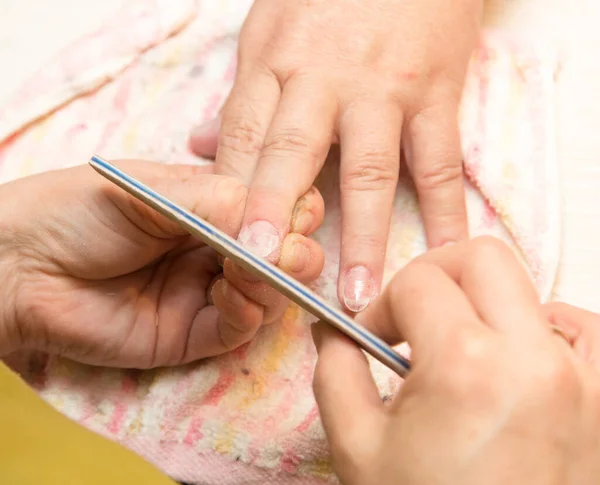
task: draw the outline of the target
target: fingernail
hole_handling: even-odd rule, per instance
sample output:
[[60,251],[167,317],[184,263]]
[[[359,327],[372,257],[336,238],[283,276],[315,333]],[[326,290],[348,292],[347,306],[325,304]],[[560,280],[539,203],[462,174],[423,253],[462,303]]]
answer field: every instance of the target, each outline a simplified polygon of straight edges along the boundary
[[451,241],[447,241],[442,245],[443,247],[455,245],[456,243],[456,241],[450,240]]
[[251,252],[258,257],[265,258],[272,254],[280,246],[280,235],[276,228],[270,223],[266,221],[255,221],[249,226],[243,229],[240,233],[238,239],[245,249]]
[[376,290],[375,283],[372,277],[370,270],[364,266],[359,265],[354,267],[347,272],[344,279],[343,296],[345,306],[351,311],[356,313],[365,309],[376,295]]
[[300,208],[293,216],[291,225],[291,229],[293,233],[302,234],[307,234],[311,227],[313,223],[314,217],[311,211]]
[[313,214],[308,207],[308,198],[306,194],[297,201],[293,212],[291,224],[291,231],[300,234],[307,234],[312,225],[314,218]]
[[218,282],[221,278],[222,280],[222,275],[219,275],[213,279],[209,285],[209,287],[207,293],[207,303],[210,305],[214,305],[214,299],[213,292],[215,291],[215,287]]
[[235,306],[239,307],[243,307],[247,302],[246,298],[234,287],[225,279],[222,279],[222,288],[221,290],[224,298],[230,303]]
[[302,242],[302,236],[294,234],[289,234],[284,241],[281,252],[279,263],[280,268],[289,273],[301,273],[308,265],[311,258],[311,253],[309,248]]

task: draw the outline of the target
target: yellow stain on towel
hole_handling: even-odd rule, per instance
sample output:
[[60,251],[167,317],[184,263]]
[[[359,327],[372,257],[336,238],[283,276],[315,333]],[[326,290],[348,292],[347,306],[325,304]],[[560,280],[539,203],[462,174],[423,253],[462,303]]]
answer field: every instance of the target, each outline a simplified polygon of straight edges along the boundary
[[213,446],[216,451],[222,454],[231,454],[234,448],[234,444],[237,433],[232,429],[230,425],[225,424],[218,437],[216,438]]
[[123,146],[126,152],[132,151],[137,145],[138,134],[137,125],[133,124],[126,132],[123,138]]
[[272,344],[272,348],[264,362],[263,372],[267,372],[272,373],[276,372],[279,368],[280,363],[289,347],[291,338],[290,331],[290,325],[293,325],[299,316],[299,309],[294,305],[289,305],[283,317],[280,331],[276,333],[276,335]]
[[309,464],[311,470],[311,474],[317,477],[325,479],[329,478],[333,475],[333,471],[331,463],[328,459],[324,458],[316,458],[315,461]]
[[508,161],[503,164],[502,176],[503,178],[504,179],[508,181],[512,181],[516,180],[517,175],[515,165],[511,162]]
[[[32,141],[30,142],[31,146],[37,147],[42,146],[42,141],[49,130],[47,120],[45,117],[35,125],[31,127],[31,133]],[[19,165],[19,177],[27,176],[33,173],[35,164],[39,161],[39,157],[35,156],[33,157],[28,154],[24,156]]]
[[265,394],[272,374],[276,373],[280,369],[280,364],[289,348],[292,339],[294,335],[294,327],[297,321],[300,317],[300,308],[296,305],[290,304],[286,310],[279,328],[274,334],[273,340],[270,345],[270,350],[262,360],[258,366],[252,369],[255,377],[251,385],[250,391],[247,391],[249,385],[244,380],[236,382],[236,387],[244,387],[245,392],[241,392],[231,391],[230,395],[233,396],[237,394],[243,396],[238,402],[234,404],[237,409],[246,409],[254,404]]
[[182,64],[183,50],[181,45],[172,45],[171,50],[165,54],[165,56],[161,59],[160,63],[161,67],[171,68],[176,67]]

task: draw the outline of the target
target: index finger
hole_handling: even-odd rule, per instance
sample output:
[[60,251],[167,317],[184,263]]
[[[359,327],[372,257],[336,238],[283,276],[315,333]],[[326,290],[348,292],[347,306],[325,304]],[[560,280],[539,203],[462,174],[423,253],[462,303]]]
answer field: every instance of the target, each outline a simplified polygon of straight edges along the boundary
[[513,335],[520,339],[530,336],[539,337],[540,332],[548,332],[534,287],[525,270],[509,247],[500,240],[490,237],[482,237],[475,240],[433,250],[416,259],[394,277],[379,300],[358,319],[383,339],[393,344],[406,339],[414,352],[425,353],[439,350],[448,344],[449,339],[462,329],[473,332],[480,328],[489,328]]
[[297,201],[312,185],[327,155],[330,145],[336,107],[336,101],[333,94],[313,80],[302,77],[290,79],[284,87],[282,96],[276,113],[266,137],[248,195],[242,228],[239,235],[240,242],[258,256],[267,258],[273,262],[277,261],[282,242],[289,229],[293,209]]
[[524,266],[517,258],[513,250],[502,241],[494,237],[484,236],[465,242],[432,250],[416,259],[418,261],[437,265],[461,287],[483,320],[490,326],[498,330],[524,335],[531,329],[536,330],[543,327],[541,323],[541,306],[536,290]]

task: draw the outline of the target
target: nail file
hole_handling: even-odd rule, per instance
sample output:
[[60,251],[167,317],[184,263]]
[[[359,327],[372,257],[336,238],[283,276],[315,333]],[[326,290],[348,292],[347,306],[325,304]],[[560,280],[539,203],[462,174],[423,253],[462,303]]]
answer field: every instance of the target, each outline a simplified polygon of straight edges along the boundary
[[262,279],[311,314],[334,327],[355,341],[361,348],[402,377],[406,376],[410,369],[410,361],[400,355],[382,340],[360,325],[348,316],[330,305],[305,286],[292,278],[274,265],[244,249],[237,241],[207,222],[157,192],[102,158],[95,156],[88,162],[100,174],[133,196],[184,228],[191,234],[225,257],[229,258],[252,274]]

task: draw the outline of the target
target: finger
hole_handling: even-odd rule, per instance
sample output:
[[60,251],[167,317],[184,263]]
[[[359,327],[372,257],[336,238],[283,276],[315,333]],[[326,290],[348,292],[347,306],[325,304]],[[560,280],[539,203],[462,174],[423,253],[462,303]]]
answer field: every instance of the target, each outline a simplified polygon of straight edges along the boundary
[[226,259],[223,268],[224,277],[237,289],[246,297],[256,303],[268,307],[273,307],[279,305],[283,297],[280,293],[259,278],[248,272],[228,259]]
[[519,338],[524,337],[530,330],[537,334],[548,329],[543,328],[538,295],[524,267],[511,248],[498,239],[491,237],[481,237],[473,240],[433,250],[418,258],[417,261],[426,262],[437,265],[459,284],[483,320],[492,327],[499,330],[512,333]]
[[264,139],[276,109],[280,94],[280,88],[279,83],[274,75],[265,69],[255,67],[245,68],[240,68],[233,89],[223,110],[216,156],[216,170],[218,174],[231,176],[239,178],[245,185],[250,185],[257,164]]
[[[250,340],[263,321],[263,312],[260,306],[242,297],[233,288],[223,292],[223,278],[218,279],[219,269],[212,250],[205,246],[174,257],[170,255],[154,268],[147,268],[141,271],[147,273],[149,281],[142,294],[135,297],[135,306],[138,317],[130,341],[133,345],[128,353],[134,361],[143,362],[150,358],[153,366],[175,365],[221,354]],[[213,286],[210,300],[219,305],[220,315],[214,306],[208,306],[206,287]],[[123,288],[133,288],[126,278],[139,277],[138,273],[131,273],[120,282]],[[148,354],[148,345],[155,350]],[[122,313],[122,318],[129,318],[126,313]],[[153,335],[152,342],[148,341],[148,337]],[[217,282],[212,282],[216,276]]]
[[206,306],[194,316],[186,342],[185,351],[181,360],[182,364],[213,356],[219,355],[232,350],[250,341],[263,323],[262,308],[258,305],[249,301],[233,288],[227,287],[224,279],[220,279],[214,284],[211,299],[215,302],[215,306]]
[[189,143],[190,149],[194,154],[200,157],[214,160],[217,152],[219,136],[221,124],[221,114],[195,128],[191,131]]
[[[230,177],[215,175],[198,167],[192,169],[186,166],[169,166],[161,178],[147,176],[144,172],[146,168],[139,170],[128,170],[124,164],[125,169],[162,195],[189,210],[231,236],[236,236],[241,223],[247,190],[240,181]],[[115,186],[105,184],[102,189],[109,195],[110,199],[131,222],[144,231],[158,238],[170,238],[183,235],[187,235],[187,231],[178,224],[161,215],[153,209]]]
[[268,133],[248,195],[243,224],[239,239],[242,244],[257,255],[276,263],[279,256],[282,240],[289,231],[293,209],[298,199],[310,189],[328,153],[334,122],[336,103],[334,96],[328,89],[304,77],[291,78],[285,86],[278,109]]
[[[192,129],[189,142],[190,150],[199,157],[211,160],[215,159],[218,147],[218,142],[221,124],[222,120],[221,113],[214,118]],[[340,143],[337,134],[333,134],[331,141],[332,145]]]
[[235,286],[228,282],[225,277],[215,283],[212,292],[213,301],[221,316],[219,324],[220,328],[219,330],[221,337],[227,345],[234,346],[240,345],[251,338],[263,323],[264,309],[258,304],[245,297]]
[[297,201],[292,214],[292,218],[290,226],[292,233],[302,234],[306,236],[311,234],[319,228],[323,221],[324,217],[324,201],[319,191],[313,186]]
[[542,310],[547,319],[550,324],[555,325],[564,333],[565,337],[577,355],[585,361],[591,364],[598,370],[600,370],[600,315],[589,311],[566,304],[557,302],[544,305]]
[[413,117],[408,123],[407,162],[417,190],[429,246],[434,247],[440,246],[448,242],[456,242],[468,238],[468,227],[463,176],[462,154],[457,115],[458,107],[454,104],[445,104],[422,112]]
[[313,282],[320,274],[324,265],[324,253],[322,248],[317,242],[299,234],[290,233],[286,237],[282,246],[281,256],[278,265],[281,269],[293,278],[305,284]]
[[486,328],[481,323],[475,310],[460,287],[438,266],[425,262],[415,261],[404,267],[391,281],[382,295],[356,319],[392,345],[406,340],[411,347],[411,355],[414,362],[422,361],[427,355],[436,355],[449,346],[456,336],[462,335],[466,332],[476,332]]
[[[297,234],[289,234],[284,241],[279,267],[295,279],[303,283],[308,283],[314,281],[322,270],[324,262],[324,255],[322,249],[316,242]],[[265,320],[269,322],[273,321],[280,317],[287,305],[287,300],[278,291],[232,262],[231,260],[226,260],[224,266],[224,275],[241,293],[251,300],[265,307]]]
[[[214,174],[214,167],[210,165],[167,164],[159,162],[135,159],[121,159],[110,162],[123,170],[131,174],[137,178],[143,179],[144,182],[155,183],[165,178],[177,180],[187,180],[192,177],[203,175]],[[81,166],[92,175],[95,181],[99,175],[90,171],[91,167],[87,166]],[[107,185],[114,186],[114,184],[107,182]]]
[[376,386],[373,380],[367,360],[361,350],[349,339],[334,329],[320,322],[312,326],[313,336],[318,355],[314,376],[313,387],[321,418],[334,456],[341,450],[355,448],[358,440],[363,440],[367,437],[374,442],[381,425],[383,414],[383,406]]
[[378,295],[381,282],[393,203],[399,174],[400,142],[402,115],[397,105],[379,102],[362,102],[347,108],[340,121],[340,131],[342,158],[340,167],[342,219],[340,277],[338,288],[339,299],[351,312],[361,312]]

